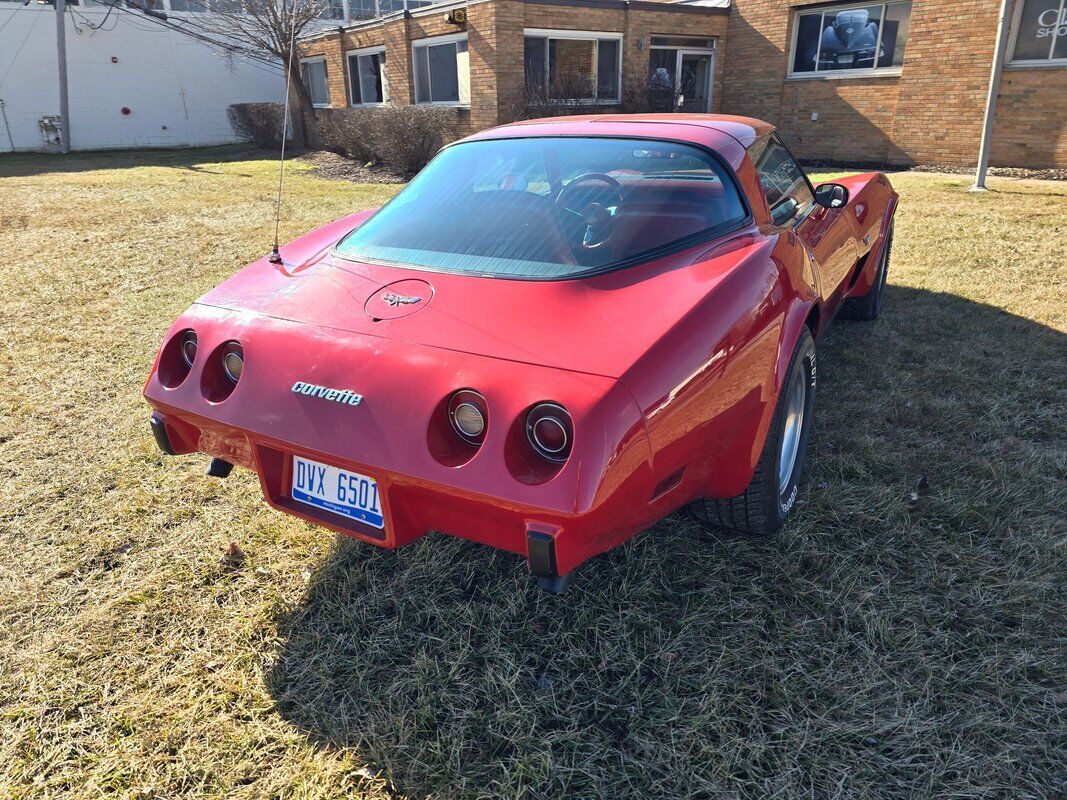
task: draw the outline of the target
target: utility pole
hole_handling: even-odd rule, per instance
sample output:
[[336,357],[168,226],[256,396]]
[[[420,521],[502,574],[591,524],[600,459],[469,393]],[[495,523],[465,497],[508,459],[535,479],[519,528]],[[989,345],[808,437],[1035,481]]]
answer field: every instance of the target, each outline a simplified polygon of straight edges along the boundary
[[979,157],[974,184],[969,191],[986,191],[986,174],[988,167],[990,145],[994,126],[996,105],[999,92],[1004,58],[1004,52],[1008,29],[1008,20],[1010,0],[1001,0],[1000,12],[985,114],[983,131],[979,151]]
[[64,154],[69,153],[71,149],[70,134],[69,106],[65,33],[65,0],[55,0],[59,90],[61,147]]

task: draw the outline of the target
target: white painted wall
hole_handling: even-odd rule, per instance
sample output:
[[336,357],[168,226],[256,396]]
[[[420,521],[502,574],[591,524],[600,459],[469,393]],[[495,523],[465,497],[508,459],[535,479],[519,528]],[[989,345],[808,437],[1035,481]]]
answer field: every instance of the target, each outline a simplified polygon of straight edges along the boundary
[[[281,102],[284,98],[283,69],[256,60],[229,55],[145,18],[142,14],[113,9],[106,19],[107,7],[78,5],[66,17],[66,24],[72,149],[171,147],[223,144],[237,141],[228,123],[225,110],[229,104],[245,102]],[[37,123],[42,116],[59,114],[55,20],[55,7],[32,2],[29,6],[0,1],[0,97],[8,125],[0,115],[0,151],[44,149],[45,139]],[[189,19],[203,20],[206,14],[186,14]],[[130,108],[130,115],[122,115],[121,108]],[[104,24],[95,31],[88,26]],[[170,12],[177,19],[184,15]]]

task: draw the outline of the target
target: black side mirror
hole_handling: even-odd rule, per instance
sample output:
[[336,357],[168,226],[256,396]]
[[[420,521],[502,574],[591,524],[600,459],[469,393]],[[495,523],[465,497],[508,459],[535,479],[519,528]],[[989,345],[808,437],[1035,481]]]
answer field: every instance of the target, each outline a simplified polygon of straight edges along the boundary
[[846,187],[840,184],[832,183],[825,183],[815,187],[815,201],[820,205],[829,208],[840,208],[845,206],[849,199],[849,193]]
[[796,214],[799,205],[797,200],[791,196],[787,196],[781,200],[770,209],[771,219],[775,225],[780,226],[789,222]]

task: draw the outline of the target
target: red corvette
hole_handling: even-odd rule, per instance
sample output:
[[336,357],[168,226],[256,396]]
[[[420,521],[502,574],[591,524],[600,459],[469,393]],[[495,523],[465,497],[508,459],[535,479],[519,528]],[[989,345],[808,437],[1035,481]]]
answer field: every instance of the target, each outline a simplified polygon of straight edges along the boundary
[[779,529],[795,501],[813,414],[817,339],[835,315],[873,320],[882,305],[898,196],[882,173],[864,173],[814,187],[768,123],[740,117],[668,115],[557,118],[498,127],[448,146],[387,205],[335,221],[282,247],[279,259],[262,258],[199,299],[173,323],[144,389],[157,442],[166,454],[206,453],[213,458],[208,473],[224,477],[235,464],[258,472],[264,497],[275,508],[380,546],[396,548],[434,529],[522,554],[543,586],[559,591],[580,563],[621,543],[683,505],[706,525],[764,535]]

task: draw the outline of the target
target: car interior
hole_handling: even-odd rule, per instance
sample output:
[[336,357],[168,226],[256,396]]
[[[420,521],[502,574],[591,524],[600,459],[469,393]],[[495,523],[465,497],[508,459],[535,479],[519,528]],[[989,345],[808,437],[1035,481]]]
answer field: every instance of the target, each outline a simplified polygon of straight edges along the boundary
[[[746,218],[744,207],[732,182],[723,178],[719,167],[692,148],[681,145],[656,143],[656,149],[620,139],[605,158],[602,139],[595,150],[545,155],[545,151],[529,148],[514,157],[486,150],[484,159],[466,159],[462,169],[448,169],[440,182],[421,175],[384,210],[404,224],[377,225],[382,212],[338,246],[339,253],[438,268],[521,277],[563,276],[609,266],[661,251],[675,243],[723,233]],[[504,140],[471,143],[485,146],[514,144]]]

